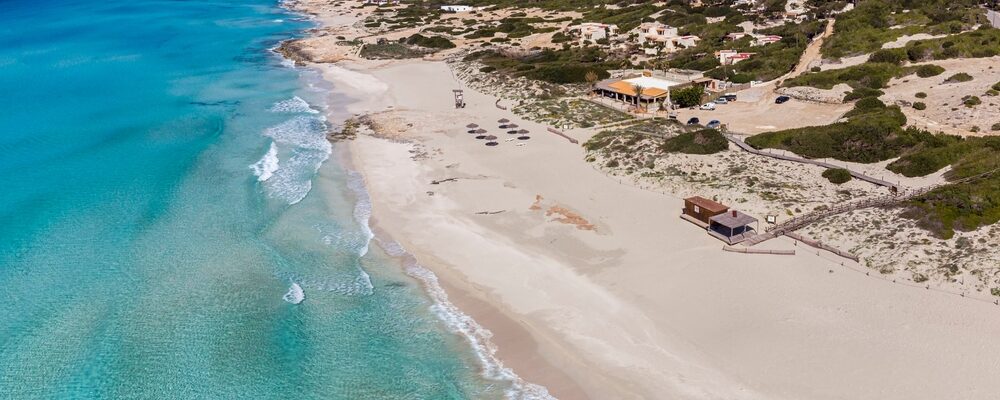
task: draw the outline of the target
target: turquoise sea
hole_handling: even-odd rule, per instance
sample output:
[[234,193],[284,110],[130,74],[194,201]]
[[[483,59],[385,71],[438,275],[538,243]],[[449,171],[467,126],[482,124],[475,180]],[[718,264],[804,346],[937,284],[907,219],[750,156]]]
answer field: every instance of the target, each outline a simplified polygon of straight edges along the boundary
[[339,98],[310,71],[290,67],[270,51],[278,42],[301,34],[311,23],[266,0],[37,0],[32,2],[0,0],[0,391],[0,398],[33,399],[450,399],[531,397],[509,372],[493,362],[469,323],[435,289],[433,276],[407,259],[387,238],[378,247],[368,227],[367,197],[359,176],[340,167],[324,134],[337,125]]

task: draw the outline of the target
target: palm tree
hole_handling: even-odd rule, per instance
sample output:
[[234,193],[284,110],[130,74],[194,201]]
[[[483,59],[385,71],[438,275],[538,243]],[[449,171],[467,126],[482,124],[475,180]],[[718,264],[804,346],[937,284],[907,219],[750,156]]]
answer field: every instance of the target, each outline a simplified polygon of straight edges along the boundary
[[585,78],[586,82],[589,84],[591,91],[591,95],[595,91],[596,83],[599,77],[598,76],[593,70],[589,71],[585,74]]
[[632,88],[635,92],[636,93],[634,99],[637,110],[640,108],[640,100],[642,93],[645,88],[640,85],[636,84],[635,83],[632,87]]

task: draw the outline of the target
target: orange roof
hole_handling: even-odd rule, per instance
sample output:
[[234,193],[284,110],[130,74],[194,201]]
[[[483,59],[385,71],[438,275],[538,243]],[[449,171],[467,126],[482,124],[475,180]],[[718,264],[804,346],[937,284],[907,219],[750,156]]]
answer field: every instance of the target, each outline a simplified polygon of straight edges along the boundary
[[[619,81],[607,85],[608,87],[618,93],[630,96],[635,96],[636,92],[633,85],[631,83],[624,81]],[[658,88],[643,88],[642,94],[644,96],[653,98],[665,96],[668,91]]]

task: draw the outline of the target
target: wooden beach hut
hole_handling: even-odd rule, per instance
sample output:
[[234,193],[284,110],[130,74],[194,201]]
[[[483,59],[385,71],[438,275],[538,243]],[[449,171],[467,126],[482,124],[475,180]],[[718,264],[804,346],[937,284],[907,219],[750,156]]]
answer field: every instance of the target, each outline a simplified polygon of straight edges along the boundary
[[710,224],[710,218],[714,216],[722,214],[728,211],[728,207],[722,204],[709,199],[704,198],[700,196],[695,196],[684,199],[684,207],[681,217],[706,229]]

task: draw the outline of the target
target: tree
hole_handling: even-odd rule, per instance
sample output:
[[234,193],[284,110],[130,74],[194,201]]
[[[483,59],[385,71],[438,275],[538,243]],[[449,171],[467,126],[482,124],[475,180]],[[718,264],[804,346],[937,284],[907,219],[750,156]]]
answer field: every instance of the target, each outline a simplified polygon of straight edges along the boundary
[[639,109],[640,107],[640,100],[642,93],[645,88],[640,85],[636,84],[632,86],[632,88],[635,92],[634,101],[636,108]]
[[597,81],[599,77],[598,77],[597,73],[592,70],[589,70],[585,75],[585,79],[586,81],[589,85],[591,89],[591,92],[593,92],[596,86]]
[[699,105],[701,103],[701,99],[705,89],[699,85],[693,85],[688,87],[671,91],[670,96],[671,102],[681,107],[690,107]]

